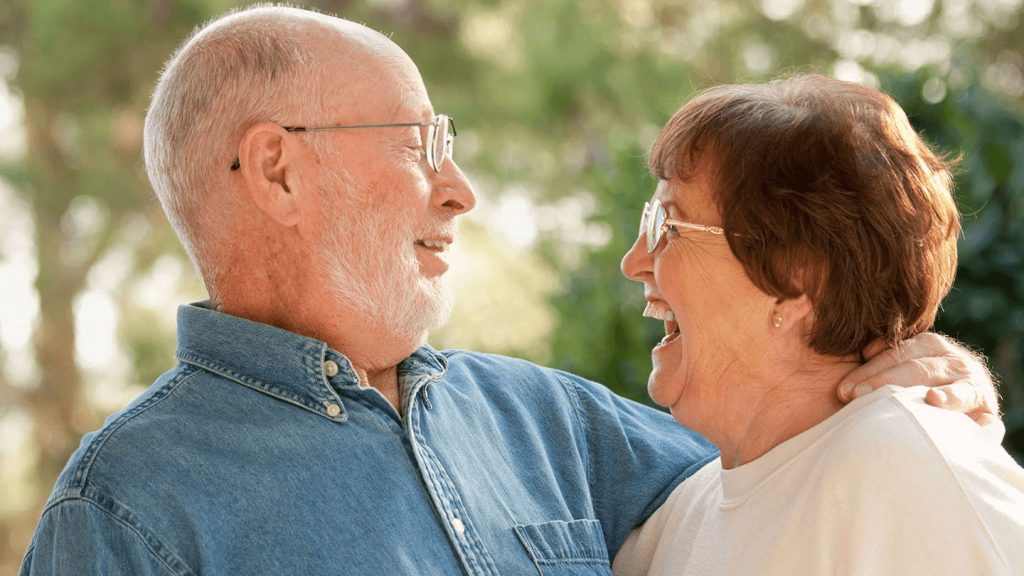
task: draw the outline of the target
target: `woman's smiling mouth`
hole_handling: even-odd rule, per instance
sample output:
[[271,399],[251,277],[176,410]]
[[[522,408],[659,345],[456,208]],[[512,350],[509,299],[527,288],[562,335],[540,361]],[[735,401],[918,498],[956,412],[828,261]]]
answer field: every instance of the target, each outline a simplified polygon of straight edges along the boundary
[[674,340],[680,335],[678,323],[674,312],[662,301],[649,301],[642,316],[662,320],[664,324],[665,336],[656,347],[660,347],[668,344]]

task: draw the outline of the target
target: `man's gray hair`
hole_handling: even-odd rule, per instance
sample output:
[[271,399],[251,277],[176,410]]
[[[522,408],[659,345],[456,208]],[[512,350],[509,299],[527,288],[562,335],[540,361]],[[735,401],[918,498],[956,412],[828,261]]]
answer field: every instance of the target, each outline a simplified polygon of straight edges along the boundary
[[259,121],[280,121],[311,116],[319,107],[307,70],[315,55],[303,40],[303,18],[282,16],[310,16],[291,8],[262,5],[229,13],[196,29],[166,63],[155,89],[144,124],[144,158],[149,179],[177,235],[211,292],[215,291],[218,256],[234,232],[232,217],[241,202],[229,184],[231,163],[235,160],[239,143],[246,129]]

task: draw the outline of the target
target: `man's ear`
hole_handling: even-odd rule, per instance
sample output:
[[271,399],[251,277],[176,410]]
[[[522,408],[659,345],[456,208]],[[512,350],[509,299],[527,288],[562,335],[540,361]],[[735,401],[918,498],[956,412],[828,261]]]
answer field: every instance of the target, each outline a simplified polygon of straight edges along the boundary
[[787,330],[796,327],[802,330],[809,328],[808,323],[813,320],[813,303],[805,293],[793,298],[777,299],[773,307],[770,321],[775,330]]
[[245,181],[247,191],[254,204],[271,219],[284,226],[294,226],[299,222],[301,211],[301,181],[298,161],[301,150],[287,131],[279,125],[263,121],[247,129],[243,135],[239,149],[240,175]]

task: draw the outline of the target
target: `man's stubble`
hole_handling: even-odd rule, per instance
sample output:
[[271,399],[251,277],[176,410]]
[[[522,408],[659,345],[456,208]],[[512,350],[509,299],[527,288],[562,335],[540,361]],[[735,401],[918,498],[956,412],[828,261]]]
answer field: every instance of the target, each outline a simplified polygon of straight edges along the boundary
[[326,227],[321,242],[321,255],[331,276],[332,291],[344,307],[373,320],[386,333],[400,338],[414,340],[418,346],[425,342],[428,331],[443,325],[450,315],[453,303],[449,288],[442,277],[428,278],[422,275],[414,246],[417,232],[409,210],[400,210],[375,202],[366,202],[366,198],[375,198],[374,191],[358,189],[341,170],[324,168],[321,192],[326,216],[338,222],[338,227]]

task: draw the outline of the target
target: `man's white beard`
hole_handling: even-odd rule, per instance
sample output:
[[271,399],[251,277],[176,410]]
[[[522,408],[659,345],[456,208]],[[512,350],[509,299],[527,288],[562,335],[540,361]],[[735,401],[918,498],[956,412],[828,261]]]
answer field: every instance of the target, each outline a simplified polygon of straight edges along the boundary
[[327,218],[339,220],[339,228],[325,232],[321,248],[331,279],[332,290],[344,306],[376,322],[383,333],[421,345],[426,341],[427,332],[444,324],[450,315],[453,303],[448,287],[441,277],[427,278],[420,273],[414,246],[415,232],[407,211],[393,210],[373,202],[362,204],[356,200],[347,201],[354,194],[372,195],[374,191],[353,189],[341,174],[330,173],[321,191]]

